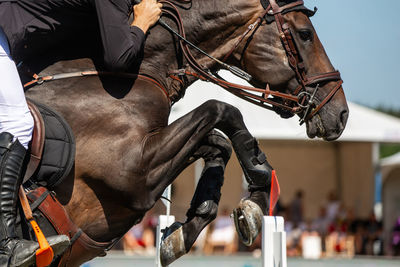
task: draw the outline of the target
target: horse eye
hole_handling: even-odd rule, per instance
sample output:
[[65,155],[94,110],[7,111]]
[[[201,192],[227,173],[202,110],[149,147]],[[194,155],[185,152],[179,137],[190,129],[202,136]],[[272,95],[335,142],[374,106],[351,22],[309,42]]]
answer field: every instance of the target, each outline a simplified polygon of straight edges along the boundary
[[301,30],[298,32],[300,37],[303,41],[312,41],[313,39],[313,35],[312,31],[308,30]]

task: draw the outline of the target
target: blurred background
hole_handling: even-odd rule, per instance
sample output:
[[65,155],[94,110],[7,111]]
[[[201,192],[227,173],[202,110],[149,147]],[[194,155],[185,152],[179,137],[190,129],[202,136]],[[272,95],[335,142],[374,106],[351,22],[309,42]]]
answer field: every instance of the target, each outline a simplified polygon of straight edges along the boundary
[[[209,99],[219,99],[240,108],[249,131],[258,139],[272,166],[276,169],[281,188],[281,197],[274,214],[284,217],[287,236],[287,250],[289,265],[302,266],[344,266],[350,259],[356,266],[400,266],[400,226],[400,92],[398,83],[400,55],[398,48],[400,44],[400,34],[398,16],[400,1],[344,0],[327,1],[305,0],[306,5],[311,9],[315,4],[319,9],[316,15],[311,19],[333,65],[340,70],[344,83],[344,89],[349,103],[350,115],[346,130],[339,140],[332,142],[307,139],[304,126],[299,126],[296,118],[284,120],[274,113],[252,105],[226,92],[210,83],[198,82],[189,88],[183,100],[174,105],[171,117],[171,122]],[[242,197],[247,195],[247,185],[237,159],[233,155],[226,170],[218,218],[204,230],[190,253],[194,257],[191,265],[196,267],[196,258],[204,267],[205,259],[219,260],[221,255],[230,255],[230,266],[260,266],[260,239],[251,247],[244,247],[239,243],[230,214]],[[132,228],[114,249],[130,257],[130,262],[155,256],[155,231],[158,215],[166,213],[163,205],[159,202],[140,224]],[[171,212],[178,221],[183,221],[202,170],[203,162],[199,160],[183,172],[172,186],[172,201]],[[246,255],[246,263],[239,265],[235,255]],[[224,78],[234,82],[244,83],[222,71]],[[103,266],[107,261],[94,260],[90,266]],[[365,260],[365,257],[372,257],[376,261]],[[308,259],[318,260],[311,263]],[[226,266],[219,262],[218,266]]]

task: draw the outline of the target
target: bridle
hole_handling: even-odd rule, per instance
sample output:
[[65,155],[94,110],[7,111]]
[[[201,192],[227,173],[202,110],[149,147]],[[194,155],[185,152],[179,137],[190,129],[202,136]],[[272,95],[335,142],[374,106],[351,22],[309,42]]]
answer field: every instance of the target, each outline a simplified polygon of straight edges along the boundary
[[[268,15],[273,15],[275,18],[276,25],[278,29],[280,38],[287,55],[289,64],[296,74],[299,85],[295,90],[293,94],[297,96],[299,100],[298,105],[305,110],[302,119],[300,120],[300,124],[314,116],[336,93],[340,89],[343,82],[338,71],[330,72],[318,75],[307,76],[305,69],[289,26],[283,21],[282,12],[288,9],[300,6],[304,6],[304,2],[300,1],[294,2],[281,7],[277,4],[275,0],[269,0],[270,4],[266,9]],[[328,82],[329,81],[337,81],[336,85],[331,90],[329,94],[313,109],[314,99],[320,83]],[[306,86],[316,85],[312,95],[306,91]],[[302,102],[306,100],[306,103]]]
[[[174,71],[170,71],[170,77],[178,81],[183,85],[186,76],[193,76],[201,80],[213,82],[233,94],[249,102],[274,111],[285,110],[293,114],[301,114],[300,125],[309,120],[337,93],[343,82],[338,71],[324,73],[310,76],[306,74],[305,68],[288,24],[284,22],[283,14],[294,11],[306,11],[312,15],[316,13],[305,8],[303,1],[297,1],[281,6],[277,5],[276,0],[260,0],[264,10],[254,23],[250,24],[243,34],[239,37],[232,49],[226,54],[222,61],[216,59],[199,48],[186,39],[185,32],[179,11],[175,4],[166,0],[161,0],[160,3],[163,3],[163,14],[167,15],[175,22],[178,27],[178,33],[160,19],[160,24],[179,37],[179,41],[182,52],[188,64],[195,72],[185,69],[181,69]],[[253,36],[265,19],[266,22],[274,20],[277,26],[280,38],[288,58],[289,65],[295,73],[299,84],[292,94],[284,93],[270,89],[268,83],[264,89],[241,85],[229,82],[225,80],[216,73],[204,68],[195,58],[190,51],[189,45],[212,59],[235,75],[248,81],[252,79],[251,75],[236,67],[224,63],[238,48],[241,43],[245,40],[247,42],[241,54],[243,55],[247,47]],[[33,76],[33,80],[25,85],[25,88],[48,81],[74,77],[101,75],[107,75],[147,79],[155,83],[167,96],[170,102],[173,103],[166,89],[158,82],[152,78],[145,75],[141,75],[126,73],[116,73],[92,71],[82,71],[74,73],[67,73],[43,77],[36,75]],[[315,96],[321,83],[331,82],[336,81],[335,85],[324,99],[317,104]],[[174,0],[184,4],[191,3],[191,0]],[[306,87],[315,87],[312,93],[307,92]]]
[[[289,26],[283,19],[283,14],[297,10],[301,11],[305,10],[312,12],[304,7],[304,1],[297,1],[281,6],[277,4],[276,0],[261,0],[264,10],[254,23],[250,24],[246,30],[238,39],[233,47],[222,61],[226,61],[245,39],[248,35],[247,42],[251,41],[252,37],[264,20],[273,18],[276,24],[282,44],[285,50],[288,60],[290,66],[296,74],[296,78],[299,84],[292,94],[283,93],[275,90],[271,90],[268,84],[265,89],[239,85],[227,81],[220,77],[217,73],[213,73],[200,65],[190,52],[189,47],[190,46],[205,54],[222,65],[234,74],[249,81],[251,76],[243,71],[239,71],[235,68],[217,60],[189,42],[186,38],[184,29],[178,9],[170,1],[160,1],[163,5],[163,13],[173,19],[178,26],[179,33],[175,32],[169,26],[168,29],[178,36],[183,53],[189,65],[194,69],[194,73],[185,69],[181,69],[171,73],[170,77],[183,82],[182,79],[185,75],[190,75],[216,84],[239,97],[254,104],[273,110],[281,109],[286,110],[293,114],[301,114],[300,125],[309,120],[337,93],[343,82],[338,71],[330,72],[314,75],[307,75],[304,65]],[[324,99],[317,104],[315,96],[321,83],[331,82],[336,81],[335,85]],[[305,87],[314,87],[313,92],[309,93]],[[248,42],[244,48],[247,49]],[[281,99],[277,102],[275,99]],[[183,2],[191,2],[187,0]]]

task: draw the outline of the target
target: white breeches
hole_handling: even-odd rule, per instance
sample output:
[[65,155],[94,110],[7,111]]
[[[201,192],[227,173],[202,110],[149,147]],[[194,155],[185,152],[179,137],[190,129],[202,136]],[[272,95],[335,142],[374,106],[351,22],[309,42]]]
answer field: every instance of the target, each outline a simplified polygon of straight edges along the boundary
[[0,132],[8,132],[14,135],[16,137],[26,149],[32,137],[32,133],[34,124],[33,119],[27,105],[24,92],[16,66],[10,55],[7,39],[1,28],[0,29]]

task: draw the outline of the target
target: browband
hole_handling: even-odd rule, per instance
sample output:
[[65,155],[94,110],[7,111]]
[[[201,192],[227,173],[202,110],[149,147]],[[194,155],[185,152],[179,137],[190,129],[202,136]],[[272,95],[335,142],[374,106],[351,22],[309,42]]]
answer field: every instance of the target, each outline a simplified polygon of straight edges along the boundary
[[[312,17],[317,12],[317,8],[315,6],[313,11],[305,7],[303,3],[302,5],[297,5],[292,7],[286,8],[282,10],[281,14],[285,14],[293,11],[297,11],[302,12],[309,17]],[[264,18],[268,24],[269,24],[275,21],[275,19],[274,14],[272,14],[266,13],[264,17]],[[283,6],[298,2],[297,0],[293,0],[279,1],[280,0],[276,1],[279,6]],[[270,4],[269,0],[260,0],[261,4],[265,10],[268,8]]]

